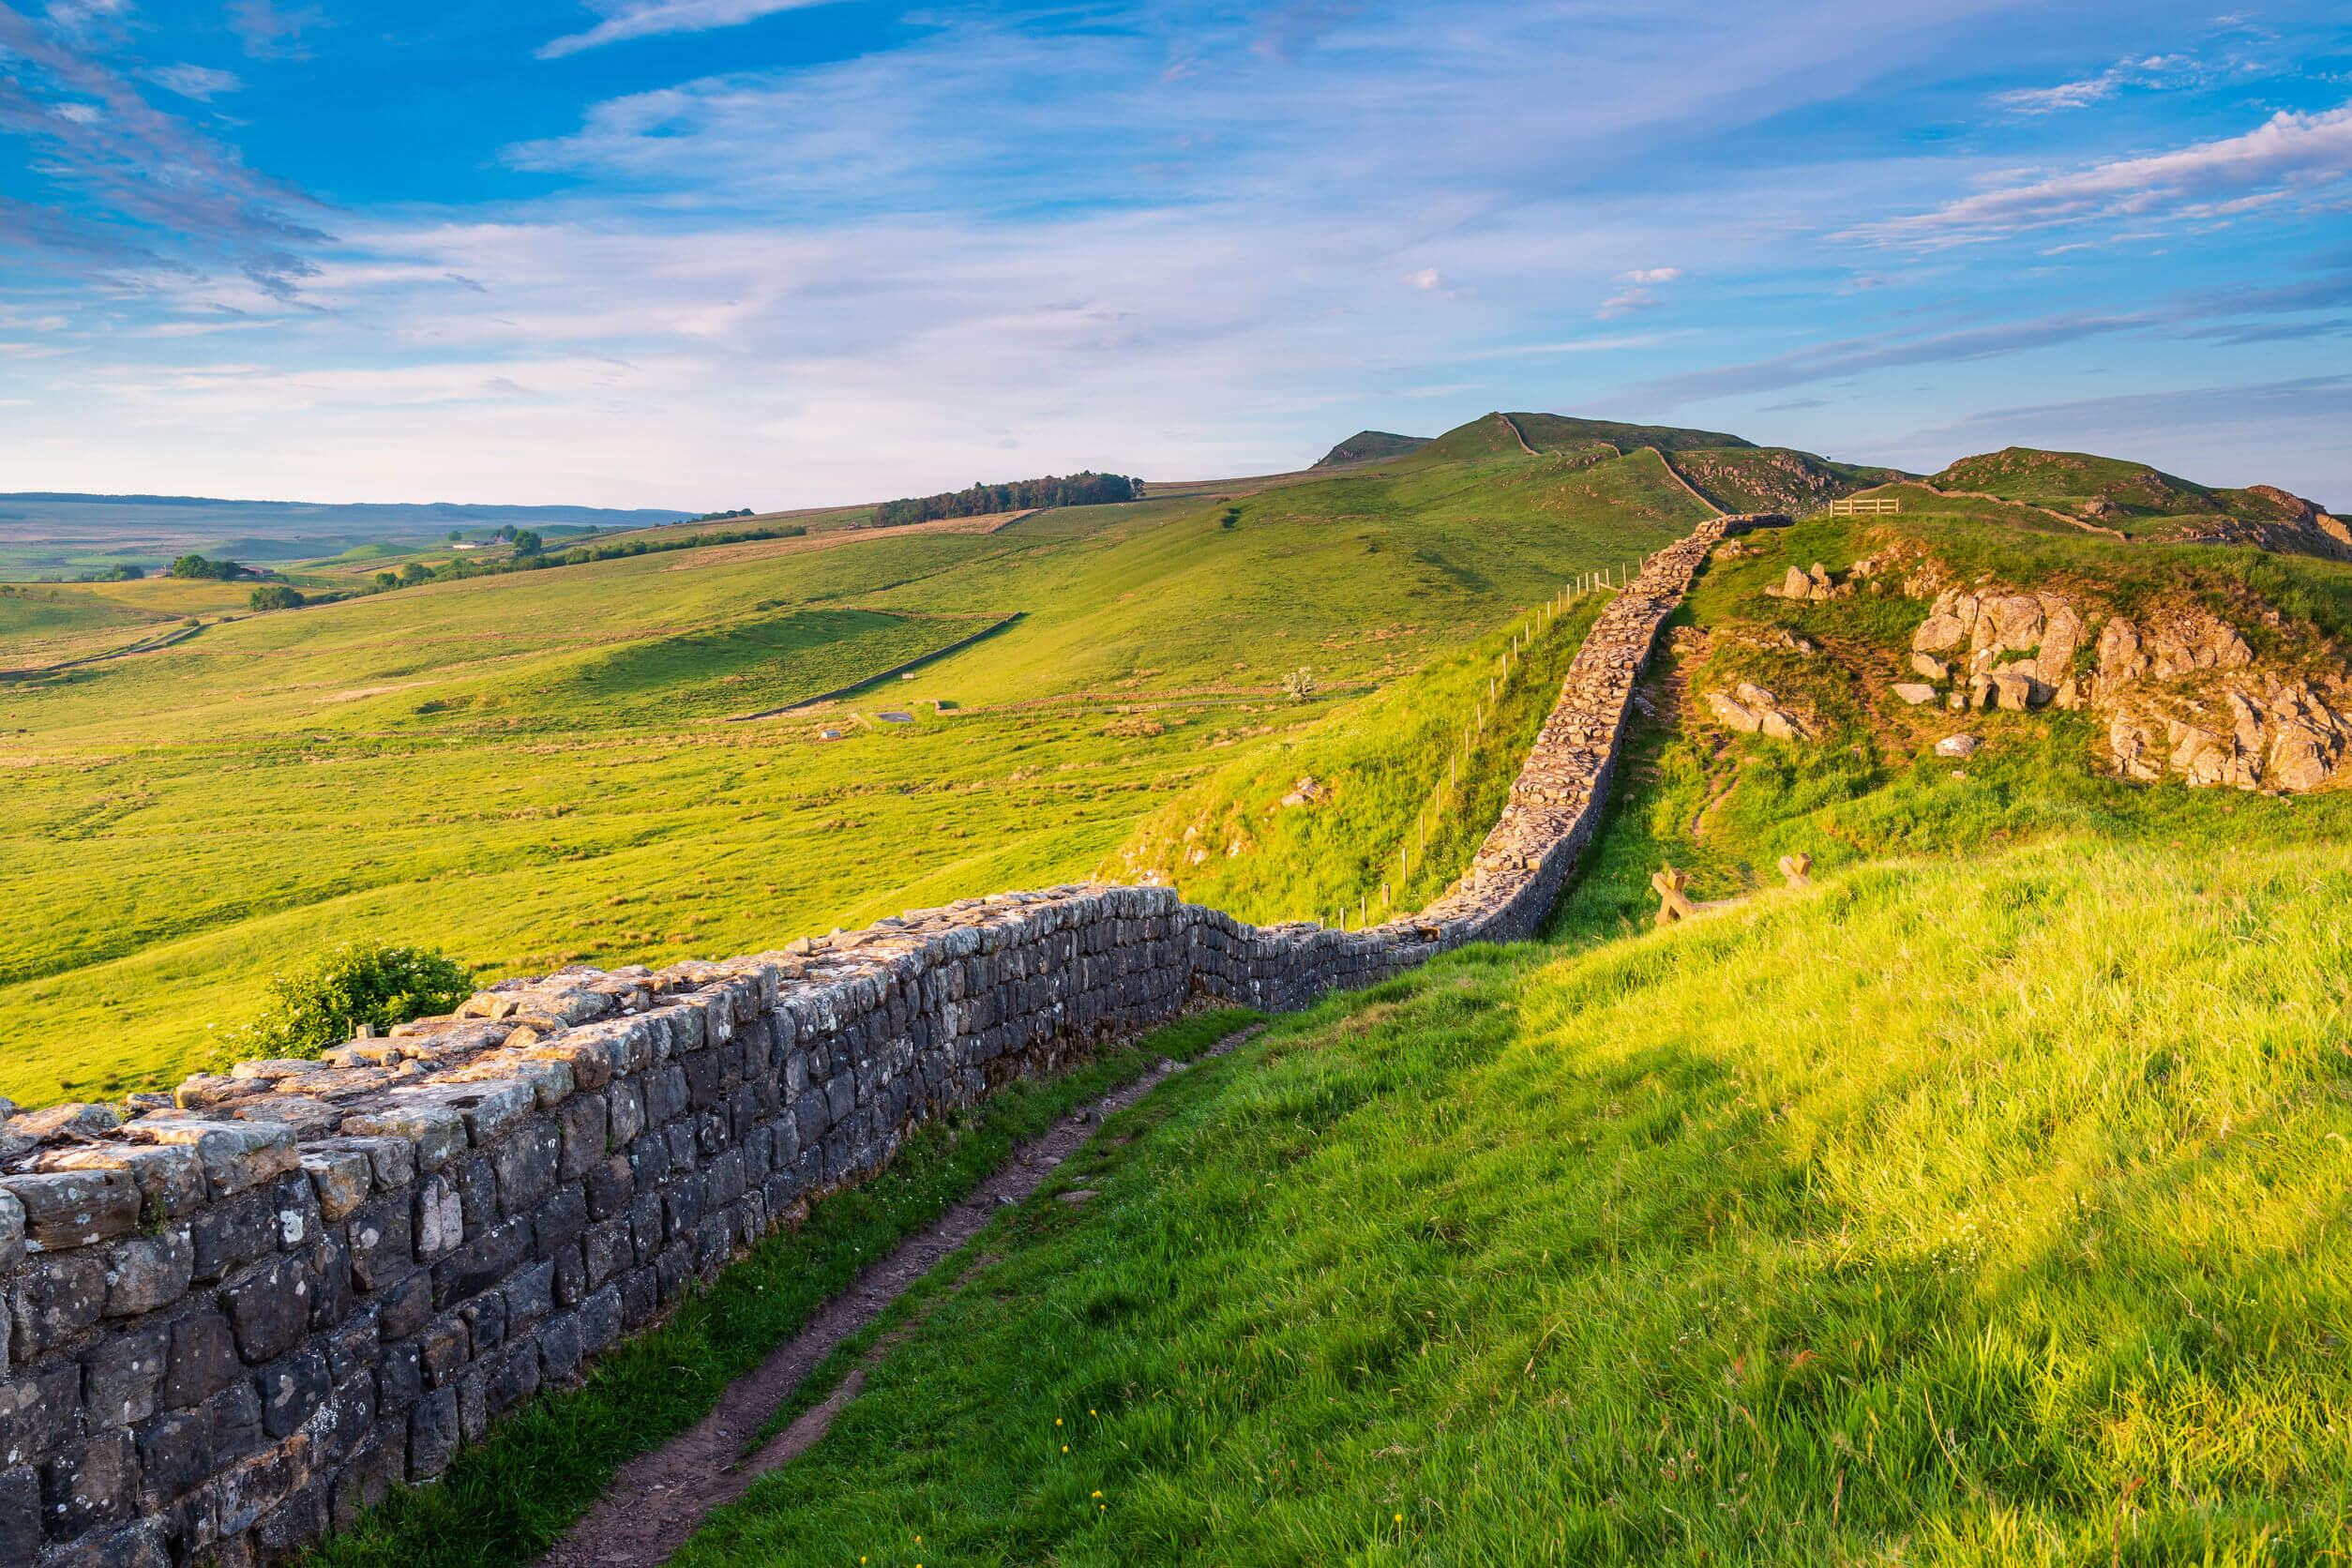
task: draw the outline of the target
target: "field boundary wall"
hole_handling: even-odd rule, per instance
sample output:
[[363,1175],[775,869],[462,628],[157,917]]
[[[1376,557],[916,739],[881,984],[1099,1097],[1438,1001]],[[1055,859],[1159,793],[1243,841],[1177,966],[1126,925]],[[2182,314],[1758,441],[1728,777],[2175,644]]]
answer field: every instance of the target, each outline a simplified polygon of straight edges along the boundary
[[1749,520],[1717,518],[1653,557],[1591,626],[1496,823],[1456,887],[1421,912],[1352,932],[1302,922],[1254,927],[1162,888],[1081,885],[978,897],[747,957],[501,981],[459,1009],[305,1061],[258,1061],[194,1078],[127,1123],[106,1106],[55,1106],[0,1123],[0,1560],[9,1568],[240,1568],[287,1560],[406,1483],[430,1483],[506,1410],[566,1379],[816,1198],[880,1171],[922,1122],[1207,1002],[1293,1010],[1335,988],[1370,985],[1465,943],[1532,938],[1599,822],[1639,672],[1711,545]]

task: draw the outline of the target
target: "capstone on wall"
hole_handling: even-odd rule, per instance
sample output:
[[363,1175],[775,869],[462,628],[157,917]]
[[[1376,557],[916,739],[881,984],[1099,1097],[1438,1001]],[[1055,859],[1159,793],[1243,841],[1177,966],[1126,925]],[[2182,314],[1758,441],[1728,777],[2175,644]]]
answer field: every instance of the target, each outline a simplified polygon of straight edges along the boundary
[[1155,887],[1068,886],[977,897],[749,957],[503,981],[459,1010],[308,1061],[258,1061],[196,1078],[126,1123],[105,1106],[56,1106],[0,1123],[0,1565],[142,1568],[281,1561],[382,1499],[396,1481],[430,1482],[509,1408],[566,1379],[817,1196],[879,1171],[924,1120],[1202,1002],[1290,1010],[1334,988],[1368,985],[1464,942],[1533,936],[1598,820],[1633,691],[1656,631],[1730,520],[1717,520],[1654,558],[1591,630],[1500,820],[1456,888],[1419,914],[1351,933],[1303,923],[1253,927]]

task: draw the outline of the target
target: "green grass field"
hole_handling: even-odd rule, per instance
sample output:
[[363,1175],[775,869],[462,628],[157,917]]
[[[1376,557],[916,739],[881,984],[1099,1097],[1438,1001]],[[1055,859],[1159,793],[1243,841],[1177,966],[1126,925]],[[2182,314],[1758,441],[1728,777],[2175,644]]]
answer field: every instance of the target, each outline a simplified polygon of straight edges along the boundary
[[2344,1547],[2352,1387],[2344,1354],[2352,1280],[2330,1235],[2352,1171],[2352,1060],[2342,1044],[2352,966],[2339,933],[2352,855],[2335,847],[2231,859],[2072,842],[1968,863],[1888,863],[1686,927],[1570,957],[1476,952],[1282,1023],[1250,1048],[1166,1086],[972,1249],[986,1266],[913,1326],[822,1444],[706,1529],[681,1565],[1128,1562],[2316,1561]]
[[[1041,514],[992,534],[764,541],[429,585],[301,610],[220,620],[182,646],[1,686],[0,867],[15,895],[0,916],[0,1092],[30,1104],[173,1082],[252,1009],[263,978],[328,944],[361,938],[433,945],[492,978],[577,960],[611,964],[761,951],[798,936],[975,893],[1082,878],[1126,842],[1139,822],[1220,768],[1325,724],[1380,727],[1353,705],[1450,679],[1436,665],[1494,640],[1573,577],[1675,539],[1704,515],[1646,451],[1604,463],[1527,457]],[[1018,613],[1000,632],[820,713],[728,724],[893,667]],[[1377,891],[1376,867],[1335,867],[1298,900]],[[153,607],[195,584],[125,583],[103,590],[104,603]],[[1281,674],[1309,665],[1323,694],[1302,706],[1280,696]],[[1544,697],[1523,683],[1503,723],[1527,729]]]
[[[2190,602],[2233,616],[2272,659],[2352,627],[2352,567],[2250,550],[2122,544],[1991,507],[1807,521],[1704,572],[1653,667],[1603,832],[1542,943],[1474,950],[1274,1022],[1250,1046],[1168,1080],[833,1358],[790,1409],[805,1409],[886,1335],[892,1347],[822,1442],[708,1524],[678,1568],[845,1564],[2322,1563],[2352,1535],[2352,1274],[2339,1231],[2352,1173],[2352,852],[2344,794],[2290,799],[2120,782],[2094,769],[2092,719],[2062,713],[1968,715],[1985,746],[1961,767],[1931,754],[1958,716],[1889,706],[1879,690],[1926,607],[1885,594],[1795,604],[1759,594],[1788,566],[1926,543],[1957,576],[2087,588],[2125,610]],[[1599,598],[1556,619],[1505,686],[1451,813],[1430,813],[1459,716],[1569,557],[1637,552],[1688,525],[1656,455],[1485,454],[1236,496],[1049,515],[991,537],[711,564],[605,639],[513,648],[452,594],[413,635],[480,641],[484,670],[408,667],[418,686],[309,706],[309,671],[420,656],[320,611],[338,642],[278,641],[292,615],[206,631],[249,670],[280,658],[288,684],[193,711],[180,738],[97,761],[98,718],[36,769],[50,842],[90,843],[97,873],[28,890],[19,943],[54,956],[4,993],[86,1021],[93,977],[158,976],[199,948],[239,973],[330,919],[400,937],[460,931],[529,969],[566,946],[602,959],[763,946],[792,927],[1101,867],[1162,871],[1188,894],[1262,917],[1376,897],[1393,849],[1443,819],[1394,893],[1421,902],[1476,841]],[[1213,1014],[920,1137],[894,1170],[771,1241],[665,1326],[324,1551],[322,1568],[512,1568],[534,1558],[625,1459],[682,1428],[858,1266],[961,1192],[1018,1136],[1162,1051],[1187,1058],[1242,1020]],[[849,729],[655,722],[645,702],[976,605],[1021,621],[825,720]],[[1812,744],[1718,734],[1683,717],[1736,669],[1802,694],[1825,730]],[[1648,875],[1670,861],[1735,906],[1658,931]],[[246,867],[334,861],[345,829],[378,884],[265,886]],[[258,840],[223,845],[193,818],[233,789]],[[193,923],[98,952],[147,900]],[[216,917],[190,881],[285,901]],[[106,990],[97,1004],[139,1026],[151,984]],[[1772,861],[1809,852],[1819,885],[1784,891]],[[1267,688],[1303,664],[1324,688],[1302,704]],[[1332,791],[1310,809],[1274,805],[1306,773]],[[420,711],[443,685],[481,704]],[[121,901],[83,919],[92,885]]]

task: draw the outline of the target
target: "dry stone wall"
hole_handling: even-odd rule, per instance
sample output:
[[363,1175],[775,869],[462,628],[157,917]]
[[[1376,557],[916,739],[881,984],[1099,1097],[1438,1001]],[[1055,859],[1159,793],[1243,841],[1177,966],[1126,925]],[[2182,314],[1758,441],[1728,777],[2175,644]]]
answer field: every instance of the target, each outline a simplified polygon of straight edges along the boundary
[[406,1482],[430,1482],[503,1413],[641,1326],[813,1198],[880,1170],[922,1121],[1205,1000],[1279,1011],[1389,976],[1461,943],[1534,935],[1601,816],[1621,732],[1653,638],[1712,544],[1745,520],[1720,518],[1658,556],[1598,618],[1495,827],[1456,888],[1420,914],[1352,933],[1303,923],[1253,927],[1156,888],[1085,885],[976,897],[749,957],[500,982],[459,1009],[306,1061],[256,1061],[188,1080],[166,1104],[57,1107],[0,1121],[0,1564],[59,1568],[149,1568],[281,1561]]

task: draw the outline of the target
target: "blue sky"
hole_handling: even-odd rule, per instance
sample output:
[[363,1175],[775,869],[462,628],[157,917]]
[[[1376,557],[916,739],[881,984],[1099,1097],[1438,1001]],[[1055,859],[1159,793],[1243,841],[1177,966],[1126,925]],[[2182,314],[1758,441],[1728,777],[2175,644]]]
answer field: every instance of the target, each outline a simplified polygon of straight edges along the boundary
[[2352,510],[2352,29],[2342,6],[2006,5],[1958,0],[1576,3],[897,4],[869,0],[0,0],[0,487],[268,497],[785,507],[1092,466],[1170,479],[1296,467],[1359,427],[1430,434],[1497,406],[1667,421],[1921,470],[2012,442],[2106,451],[2218,483],[2273,482]]

